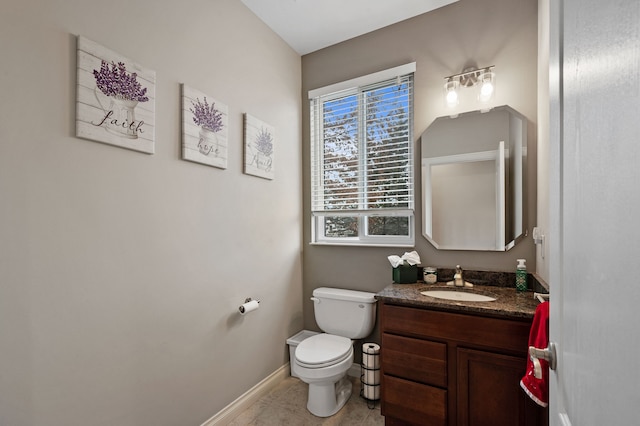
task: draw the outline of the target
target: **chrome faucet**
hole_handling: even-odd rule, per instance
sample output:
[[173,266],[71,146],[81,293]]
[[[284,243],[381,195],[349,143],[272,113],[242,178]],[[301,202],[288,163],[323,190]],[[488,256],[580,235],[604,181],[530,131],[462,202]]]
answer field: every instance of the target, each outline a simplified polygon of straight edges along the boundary
[[447,285],[458,287],[466,287],[470,288],[473,287],[473,284],[465,281],[463,275],[463,270],[460,265],[456,265],[455,273],[452,281],[447,281]]
[[463,278],[463,271],[460,265],[456,265],[456,271],[454,275],[454,285],[457,287],[463,287],[465,286],[465,282]]

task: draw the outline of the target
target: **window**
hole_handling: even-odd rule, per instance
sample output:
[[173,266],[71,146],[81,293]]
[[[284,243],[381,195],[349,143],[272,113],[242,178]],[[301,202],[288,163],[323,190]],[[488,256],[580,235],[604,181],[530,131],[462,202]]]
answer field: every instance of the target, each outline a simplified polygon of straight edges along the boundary
[[399,67],[309,92],[311,107],[311,177],[312,243],[320,244],[406,246],[414,246],[413,147],[413,75],[415,63]]

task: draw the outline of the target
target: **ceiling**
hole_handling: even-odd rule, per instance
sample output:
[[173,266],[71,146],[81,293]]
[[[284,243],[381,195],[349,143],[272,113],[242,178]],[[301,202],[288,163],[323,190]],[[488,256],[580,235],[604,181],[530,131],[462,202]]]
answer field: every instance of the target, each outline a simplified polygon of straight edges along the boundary
[[297,52],[303,55],[384,27],[453,3],[459,0],[240,0]]

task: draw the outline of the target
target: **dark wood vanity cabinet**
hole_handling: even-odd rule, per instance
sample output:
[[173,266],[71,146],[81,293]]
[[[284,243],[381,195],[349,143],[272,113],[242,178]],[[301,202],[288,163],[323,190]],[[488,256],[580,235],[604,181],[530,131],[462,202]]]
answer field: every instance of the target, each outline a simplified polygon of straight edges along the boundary
[[528,398],[518,384],[525,372],[529,332],[531,320],[505,319],[431,310],[413,307],[382,303],[380,314],[382,339],[381,352],[381,408],[387,425],[460,426],[537,426],[544,424],[542,410]]

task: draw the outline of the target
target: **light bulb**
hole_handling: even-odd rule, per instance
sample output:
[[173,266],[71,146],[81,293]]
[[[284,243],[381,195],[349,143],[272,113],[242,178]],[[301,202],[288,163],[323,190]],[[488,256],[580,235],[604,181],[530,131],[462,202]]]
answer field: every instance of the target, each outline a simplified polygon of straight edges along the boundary
[[481,101],[485,102],[489,100],[493,94],[494,88],[493,84],[490,82],[484,82],[481,88],[480,97]]
[[459,102],[457,90],[458,85],[458,81],[452,80],[454,81],[447,81],[444,86],[445,93],[445,97],[446,105],[450,108],[457,106]]
[[484,72],[481,77],[482,84],[480,89],[479,98],[480,102],[488,102],[491,98],[494,92],[494,73],[490,72]]
[[451,90],[447,93],[446,98],[446,102],[449,107],[453,107],[457,105],[458,103],[458,95],[456,91],[455,90]]

